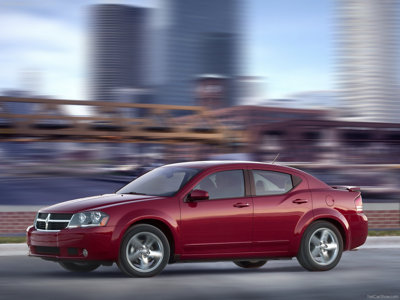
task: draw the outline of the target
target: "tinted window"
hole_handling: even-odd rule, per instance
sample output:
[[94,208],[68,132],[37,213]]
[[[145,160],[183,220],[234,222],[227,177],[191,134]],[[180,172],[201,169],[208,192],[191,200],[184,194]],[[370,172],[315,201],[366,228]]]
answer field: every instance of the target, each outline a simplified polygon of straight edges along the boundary
[[172,196],[190,180],[199,170],[191,168],[175,167],[161,167],[153,170],[141,176],[127,185],[121,189],[116,193],[126,193],[150,195],[161,196]]
[[199,189],[207,191],[209,193],[210,199],[216,199],[229,198],[244,197],[244,185],[243,170],[231,170],[229,171],[225,171],[217,172],[208,176],[201,181],[194,189]]
[[287,192],[293,188],[292,178],[290,174],[283,173],[270,171],[256,170],[252,170],[254,181],[255,191],[257,196],[266,195],[272,195],[283,194]]

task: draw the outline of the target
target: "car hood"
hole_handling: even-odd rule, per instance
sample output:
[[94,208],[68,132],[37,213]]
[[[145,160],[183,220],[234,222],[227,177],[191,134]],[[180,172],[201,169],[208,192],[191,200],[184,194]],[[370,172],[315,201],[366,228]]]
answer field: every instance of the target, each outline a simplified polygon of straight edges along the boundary
[[162,198],[162,197],[155,196],[139,195],[123,194],[105,194],[96,196],[81,198],[64,202],[47,207],[40,210],[42,212],[55,212],[72,213],[99,208],[110,205],[116,205],[126,203],[128,203],[158,199]]

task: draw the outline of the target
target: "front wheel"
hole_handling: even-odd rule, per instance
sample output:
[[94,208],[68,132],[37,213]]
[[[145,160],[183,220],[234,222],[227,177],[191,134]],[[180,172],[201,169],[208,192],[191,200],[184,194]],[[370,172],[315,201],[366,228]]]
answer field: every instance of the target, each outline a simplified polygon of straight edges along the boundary
[[267,260],[249,260],[247,261],[233,261],[237,266],[248,269],[249,268],[259,268],[266,264],[267,262]]
[[96,263],[80,262],[67,262],[63,261],[58,263],[65,269],[69,271],[76,272],[88,272],[92,271],[96,269],[101,265]]
[[297,258],[300,264],[306,269],[312,271],[325,271],[334,268],[338,263],[340,261],[343,250],[343,242],[342,237],[338,229],[331,223],[324,221],[317,221],[309,226],[306,230],[303,236]]
[[169,261],[170,253],[170,248],[168,240],[163,232],[156,227],[146,224],[140,224],[135,226],[134,226],[129,230],[125,234],[121,244],[118,263],[120,270],[129,276],[144,277],[149,277],[154,276],[161,272]]

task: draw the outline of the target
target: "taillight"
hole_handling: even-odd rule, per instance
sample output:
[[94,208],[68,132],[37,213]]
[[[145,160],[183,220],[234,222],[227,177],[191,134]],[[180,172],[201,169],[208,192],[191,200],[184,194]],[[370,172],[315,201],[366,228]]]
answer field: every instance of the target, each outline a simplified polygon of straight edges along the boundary
[[363,197],[359,196],[355,199],[355,204],[356,212],[362,212],[363,210],[363,205],[362,198]]

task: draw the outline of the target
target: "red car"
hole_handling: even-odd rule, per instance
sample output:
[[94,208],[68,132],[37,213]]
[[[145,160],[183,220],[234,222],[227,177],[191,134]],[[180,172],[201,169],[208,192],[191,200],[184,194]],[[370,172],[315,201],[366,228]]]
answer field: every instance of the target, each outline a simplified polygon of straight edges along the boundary
[[157,168],[141,176],[115,193],[68,201],[42,209],[38,212],[34,225],[27,229],[27,241],[30,251],[30,255],[56,261],[68,271],[91,271],[102,265],[110,265],[116,262],[121,270],[129,276],[149,277],[160,273],[168,263],[188,261],[217,260],[231,260],[237,265],[244,268],[258,268],[271,259],[285,259],[295,257],[306,270],[317,271],[330,270],[338,264],[343,251],[356,248],[366,241],[368,223],[363,211],[360,188],[332,188],[309,174],[293,168],[254,162],[221,162],[209,161],[172,164]]

